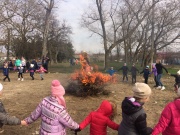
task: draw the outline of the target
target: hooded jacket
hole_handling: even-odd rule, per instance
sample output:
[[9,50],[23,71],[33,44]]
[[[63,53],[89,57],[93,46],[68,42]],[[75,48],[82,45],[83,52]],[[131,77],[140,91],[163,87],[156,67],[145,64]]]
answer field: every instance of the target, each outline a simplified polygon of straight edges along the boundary
[[164,109],[162,113],[158,123],[154,128],[152,134],[153,135],[157,135],[161,133],[163,134],[161,135],[179,135],[180,133],[180,99],[178,99],[174,100],[175,101],[169,103]]
[[110,101],[104,100],[101,104],[99,108],[95,111],[91,112],[80,124],[80,128],[81,130],[85,128],[89,123],[90,125],[90,135],[106,135],[107,126],[115,130],[118,130],[119,125],[112,121],[111,121],[109,117],[111,116],[113,112],[112,109],[112,105],[108,102]]
[[142,106],[144,104],[137,102],[136,102],[134,98],[127,97],[123,100],[121,108],[122,108],[122,120],[118,130],[118,135],[150,135],[152,131],[152,129],[147,127],[146,118],[146,114],[143,109]]
[[41,122],[40,135],[66,135],[66,131],[65,128],[68,127],[72,129],[78,129],[79,127],[79,126],[76,122],[75,123],[67,112],[65,107],[61,105],[59,105],[57,100],[53,97],[47,97],[43,99],[43,100],[38,106],[31,114],[30,116],[25,119],[25,121],[29,124],[30,124],[36,120],[37,120],[40,116],[42,120]]

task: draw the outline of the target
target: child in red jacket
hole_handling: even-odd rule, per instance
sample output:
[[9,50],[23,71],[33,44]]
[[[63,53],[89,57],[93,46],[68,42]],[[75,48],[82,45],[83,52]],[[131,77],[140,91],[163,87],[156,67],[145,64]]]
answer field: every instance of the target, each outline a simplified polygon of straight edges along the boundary
[[154,128],[152,134],[153,135],[157,135],[161,133],[163,134],[161,135],[179,135],[180,133],[180,88],[178,88],[176,92],[178,97],[173,101],[166,105],[166,106],[163,111],[162,110],[161,116],[158,123]]
[[106,100],[103,100],[100,106],[96,111],[93,111],[80,123],[79,127],[79,131],[83,129],[89,124],[90,124],[90,135],[107,135],[106,128],[107,130],[107,126],[115,130],[118,130],[119,125],[112,121],[117,113],[117,106],[115,102]]

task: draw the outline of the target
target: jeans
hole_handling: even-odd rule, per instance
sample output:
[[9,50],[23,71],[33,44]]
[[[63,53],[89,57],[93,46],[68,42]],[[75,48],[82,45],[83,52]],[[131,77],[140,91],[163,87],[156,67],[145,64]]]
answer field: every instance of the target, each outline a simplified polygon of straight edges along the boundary
[[157,76],[154,76],[154,80],[156,88],[158,85]]
[[162,74],[158,74],[157,77],[158,86],[163,86],[162,82],[161,81]]

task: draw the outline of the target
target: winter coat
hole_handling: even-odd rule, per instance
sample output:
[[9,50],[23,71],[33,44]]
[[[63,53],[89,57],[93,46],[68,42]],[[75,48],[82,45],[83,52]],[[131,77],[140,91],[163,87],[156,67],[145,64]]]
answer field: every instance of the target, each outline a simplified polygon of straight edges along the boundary
[[162,112],[161,116],[158,123],[154,128],[152,134],[153,135],[157,135],[161,133],[163,134],[161,135],[179,135],[180,133],[180,99],[177,99],[172,102],[171,102],[168,104],[167,105]]
[[23,73],[24,71],[24,67],[18,67],[17,69],[19,73]]
[[42,73],[46,72],[47,70],[42,67],[38,70],[36,70],[37,72]]
[[13,68],[6,67],[2,67],[4,68],[0,68],[3,70],[3,74],[4,76],[8,76],[9,74],[9,70]]
[[15,66],[18,67],[20,66],[21,62],[20,58],[19,60],[18,58],[15,62]]
[[156,65],[155,65],[157,70],[157,74],[162,74],[163,72],[163,68],[166,72],[167,73],[168,73],[167,69],[160,63],[156,63]]
[[153,69],[152,67],[152,72],[150,73],[153,73],[155,77],[156,75],[157,77],[157,70],[155,66]]
[[123,74],[127,75],[125,74],[127,74],[129,70],[127,66],[124,66],[122,67],[117,71],[122,70]]
[[30,116],[25,119],[25,121],[29,124],[30,124],[35,121],[40,117],[41,117],[41,122],[40,135],[66,135],[66,131],[65,128],[68,127],[72,129],[78,129],[79,127],[79,126],[76,122],[75,123],[67,112],[65,107],[57,103],[59,102],[53,97],[47,97],[42,100],[42,101],[37,107],[31,114]]
[[115,70],[110,69],[106,71],[108,72],[110,76],[113,76],[115,72],[118,72]]
[[175,77],[175,82],[176,84],[180,84],[180,75],[175,74],[171,74],[171,76]]
[[132,76],[136,76],[137,72],[139,72],[139,71],[136,67],[132,66],[131,68],[131,72]]
[[112,121],[111,121],[109,117],[111,116],[113,111],[112,110],[112,105],[108,102],[110,101],[104,100],[100,106],[98,110],[91,112],[80,124],[80,128],[81,130],[85,128],[89,123],[90,125],[90,135],[106,135],[107,126],[115,130],[118,130],[119,125]]
[[141,72],[139,73],[142,74],[143,73],[144,78],[148,78],[150,73],[149,69],[147,68],[145,69]]
[[[146,118],[146,114],[143,109],[142,106],[144,104],[137,102],[136,102],[134,98],[125,97],[125,99],[123,100],[121,108],[122,108],[122,120],[119,127],[118,131],[118,135],[150,135],[152,131],[152,129],[147,127]],[[135,101],[131,101],[132,98]]]
[[30,72],[34,73],[35,72],[35,68],[33,67],[31,67],[27,70]]
[[17,118],[14,116],[12,116],[8,115],[6,111],[2,102],[0,100],[0,129],[4,124],[7,125],[20,125],[21,124],[21,120]]

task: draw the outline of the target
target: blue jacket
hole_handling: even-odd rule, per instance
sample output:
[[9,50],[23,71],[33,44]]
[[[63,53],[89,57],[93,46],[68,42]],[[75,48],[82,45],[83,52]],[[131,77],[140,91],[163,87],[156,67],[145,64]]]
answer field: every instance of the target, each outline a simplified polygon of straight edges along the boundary
[[150,72],[149,69],[145,68],[147,69],[145,69],[139,74],[143,74],[141,73],[145,74],[143,75],[145,78],[149,77]]
[[110,69],[106,71],[110,74],[111,77],[115,72],[116,72],[118,71]]
[[4,70],[3,71],[3,75],[5,76],[9,75],[9,70],[14,68],[6,67],[7,68],[3,67],[1,68],[0,69]]

